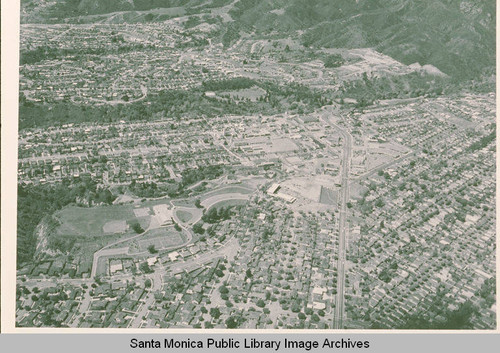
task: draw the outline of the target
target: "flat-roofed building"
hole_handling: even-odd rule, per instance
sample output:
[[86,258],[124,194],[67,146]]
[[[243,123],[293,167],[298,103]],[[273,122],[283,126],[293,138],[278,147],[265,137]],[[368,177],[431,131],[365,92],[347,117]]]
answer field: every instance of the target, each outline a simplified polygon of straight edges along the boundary
[[280,188],[281,187],[280,184],[276,183],[273,183],[269,189],[268,189],[267,193],[270,195],[275,194]]

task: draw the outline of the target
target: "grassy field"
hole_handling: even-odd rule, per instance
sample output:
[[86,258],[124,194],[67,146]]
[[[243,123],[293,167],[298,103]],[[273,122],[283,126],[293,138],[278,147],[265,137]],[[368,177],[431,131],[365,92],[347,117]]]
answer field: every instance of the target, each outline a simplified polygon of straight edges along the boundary
[[174,200],[176,201],[172,201],[172,203],[174,206],[183,207],[189,207],[193,208],[195,207],[194,203],[194,199],[193,201],[185,200]]
[[242,185],[242,186],[235,185],[231,185],[229,186],[223,187],[210,192],[208,192],[202,195],[201,200],[217,195],[221,195],[230,193],[251,194],[253,190],[250,188]]
[[187,211],[183,210],[176,210],[176,214],[179,219],[184,223],[189,221],[193,218],[193,214]]
[[337,201],[337,197],[338,191],[334,191],[328,188],[321,186],[320,200],[319,201],[320,203],[330,205],[336,205]]
[[93,236],[106,234],[103,228],[106,224],[110,225],[114,221],[125,221],[129,223],[133,221],[138,220],[141,225],[146,227],[149,223],[149,217],[145,217],[137,218],[134,213],[132,205],[115,205],[111,206],[102,206],[90,208],[85,208],[73,206],[66,207],[54,215],[62,225],[58,229],[58,233],[63,235]]
[[98,261],[96,274],[99,275],[109,275],[108,264],[108,259],[104,257],[100,257]]
[[212,205],[210,208],[217,207],[215,208],[226,207],[231,206],[242,205],[246,204],[248,202],[247,200],[237,199],[229,199],[231,200],[226,200],[218,202]]
[[[136,207],[132,204],[121,205],[103,206],[89,208],[73,206],[69,206],[55,213],[54,217],[61,223],[57,230],[57,234],[63,236],[97,237],[114,235],[120,237],[125,236],[129,236],[135,233],[130,226],[133,222],[138,221],[143,229],[147,229],[151,220],[151,216],[147,215],[142,217],[136,217],[145,214],[145,209],[158,204],[164,204],[167,199],[161,199],[161,200],[147,201]],[[202,200],[213,196],[231,193],[250,194],[252,189],[237,185],[230,185],[205,194],[201,197]],[[183,210],[176,213],[183,222],[187,222],[194,217],[192,213]],[[194,207],[194,200],[179,200],[172,203],[178,206]],[[227,202],[217,203],[217,207],[225,205],[241,204],[245,202],[236,200]],[[148,213],[152,214],[151,209]]]
[[174,206],[183,207],[188,207],[195,208],[194,201],[199,198],[201,202],[202,201],[214,196],[227,194],[231,193],[250,194],[252,193],[254,188],[252,188],[246,185],[230,185],[228,186],[222,187],[215,190],[211,191],[190,199],[173,200],[172,203]]
[[130,250],[131,254],[135,253],[139,253],[147,251],[150,245],[154,245],[156,250],[160,250],[183,244],[187,240],[184,234],[176,231],[172,228],[157,228],[149,231],[141,237],[133,241],[133,245],[130,246]]

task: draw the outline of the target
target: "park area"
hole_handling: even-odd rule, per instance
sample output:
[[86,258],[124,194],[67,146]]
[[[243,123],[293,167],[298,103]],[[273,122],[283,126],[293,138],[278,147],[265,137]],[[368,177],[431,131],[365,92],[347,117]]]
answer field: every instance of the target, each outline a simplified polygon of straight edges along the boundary
[[176,210],[176,214],[180,221],[184,223],[188,222],[193,218],[193,214],[187,210],[183,210],[180,209]]
[[179,231],[177,231],[172,227],[167,228],[161,228],[153,229],[148,231],[142,236],[136,239],[130,241],[129,252],[131,254],[135,254],[142,253],[148,251],[150,246],[154,246],[154,249],[158,251],[174,247],[183,245],[186,243],[187,239],[186,235]]
[[72,235],[89,237],[90,236],[99,236],[115,234],[124,234],[132,232],[129,225],[133,222],[138,221],[144,230],[148,227],[150,220],[150,216],[137,217],[135,213],[132,205],[114,205],[110,206],[103,206],[88,208],[73,206],[66,207],[59,211],[54,215],[60,223],[58,230],[58,234],[65,235]]

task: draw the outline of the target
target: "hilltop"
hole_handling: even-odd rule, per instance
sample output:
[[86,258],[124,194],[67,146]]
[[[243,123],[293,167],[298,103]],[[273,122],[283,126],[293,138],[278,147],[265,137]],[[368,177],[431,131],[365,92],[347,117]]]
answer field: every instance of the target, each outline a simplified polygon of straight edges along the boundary
[[352,48],[371,47],[406,64],[432,64],[448,75],[460,78],[469,78],[480,75],[494,67],[495,61],[495,2],[473,1],[428,0],[416,1],[388,0],[361,0],[357,1],[343,0],[333,2],[326,0],[267,1],[241,0],[230,13],[234,20],[259,32],[301,30],[303,45],[317,47],[341,47]]
[[237,41],[242,35],[282,37],[299,36],[302,44],[307,47],[320,48],[372,48],[405,64],[433,65],[446,74],[458,80],[489,77],[494,74],[495,60],[495,3],[482,1],[424,0],[419,1],[397,0],[341,0],[333,2],[328,0],[235,0],[58,0],[50,2],[45,0],[22,0],[22,22],[27,23],[138,23],[167,21],[174,18],[182,18],[183,22],[193,20],[199,22],[200,16],[212,22],[224,36],[215,38],[228,46]]

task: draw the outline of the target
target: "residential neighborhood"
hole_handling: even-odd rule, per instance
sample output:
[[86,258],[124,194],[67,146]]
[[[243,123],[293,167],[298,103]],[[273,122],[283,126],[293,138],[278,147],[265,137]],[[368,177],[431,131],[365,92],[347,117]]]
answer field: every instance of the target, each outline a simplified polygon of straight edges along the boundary
[[[441,329],[496,330],[496,101],[494,68],[477,59],[477,71],[460,73],[471,66],[465,55],[438,60],[444,51],[464,43],[449,34],[436,45],[422,48],[420,39],[405,47],[392,36],[370,43],[394,27],[378,29],[386,19],[369,21],[384,12],[372,4],[347,17],[336,8],[326,11],[340,17],[317,24],[292,5],[281,8],[271,1],[258,17],[247,1],[189,1],[175,7],[151,8],[153,2],[119,2],[125,9],[109,12],[98,0],[90,10],[85,3],[70,9],[60,1],[23,4],[20,42],[17,213],[16,327],[72,328],[317,329]],[[472,34],[487,32],[488,20],[472,18]],[[461,4],[467,19],[486,14]],[[338,5],[347,13],[361,4]],[[406,2],[396,11],[411,12]],[[341,28],[363,21],[344,33]],[[432,30],[438,38],[445,27]],[[262,17],[270,22],[258,29]]]

